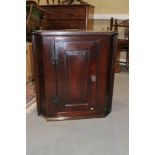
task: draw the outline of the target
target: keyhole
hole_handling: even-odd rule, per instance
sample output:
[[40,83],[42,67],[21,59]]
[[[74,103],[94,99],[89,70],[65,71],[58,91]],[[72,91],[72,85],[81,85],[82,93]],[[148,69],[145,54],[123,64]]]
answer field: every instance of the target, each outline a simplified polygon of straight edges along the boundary
[[96,82],[96,76],[94,75],[91,76],[91,81],[94,82]]
[[94,110],[93,106],[92,108],[91,106],[90,110]]

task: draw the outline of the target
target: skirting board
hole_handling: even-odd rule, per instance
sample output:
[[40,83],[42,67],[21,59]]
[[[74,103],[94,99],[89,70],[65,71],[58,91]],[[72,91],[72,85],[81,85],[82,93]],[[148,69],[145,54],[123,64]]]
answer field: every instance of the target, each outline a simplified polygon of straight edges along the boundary
[[111,17],[116,18],[122,20],[129,19],[129,14],[94,14],[94,18],[95,20],[100,19],[110,19]]

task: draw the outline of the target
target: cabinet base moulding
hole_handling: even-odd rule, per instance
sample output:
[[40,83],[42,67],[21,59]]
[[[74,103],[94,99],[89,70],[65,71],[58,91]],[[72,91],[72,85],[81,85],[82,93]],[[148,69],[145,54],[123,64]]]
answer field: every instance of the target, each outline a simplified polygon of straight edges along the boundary
[[48,117],[44,115],[39,115],[42,117],[46,119],[46,121],[56,121],[71,120],[86,119],[101,118],[103,118],[107,116],[110,112],[105,113],[107,114],[101,115],[96,115],[92,116],[94,115],[81,116],[83,115],[79,116],[70,116],[66,117],[68,116],[64,117],[58,117],[60,116],[52,117]]

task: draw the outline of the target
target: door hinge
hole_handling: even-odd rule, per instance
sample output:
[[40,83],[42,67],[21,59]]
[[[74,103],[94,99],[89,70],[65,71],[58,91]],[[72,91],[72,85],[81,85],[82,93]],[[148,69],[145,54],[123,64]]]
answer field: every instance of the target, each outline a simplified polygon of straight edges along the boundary
[[57,65],[58,63],[58,56],[55,52],[52,57],[52,63]]
[[58,63],[58,53],[55,49],[54,47],[52,50],[52,63],[57,65]]
[[59,98],[59,97],[55,95],[53,98],[53,102],[56,104],[59,104],[60,99]]

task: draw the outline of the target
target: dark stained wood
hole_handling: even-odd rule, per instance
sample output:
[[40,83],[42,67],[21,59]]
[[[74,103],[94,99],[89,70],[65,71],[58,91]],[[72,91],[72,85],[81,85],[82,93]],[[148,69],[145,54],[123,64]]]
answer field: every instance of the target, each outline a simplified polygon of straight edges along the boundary
[[[111,43],[109,43],[113,45],[114,46],[110,46],[109,51],[109,58],[111,61],[109,63],[108,68],[107,85],[107,91],[106,95],[107,97],[106,101],[107,99],[106,104],[107,104],[105,110],[105,114],[109,114],[111,112],[112,106],[112,96],[113,92],[114,80],[115,64],[115,57],[117,49],[117,37],[113,36],[111,39]],[[115,50],[115,54],[114,52]]]
[[35,65],[37,91],[38,113],[43,115],[49,120],[75,119],[82,118],[105,117],[111,110],[113,89],[114,73],[114,58],[116,47],[116,33],[112,32],[101,32],[78,30],[80,31],[69,31],[38,31],[33,33],[33,49]]
[[[36,37],[32,36],[32,40],[33,44],[32,49],[33,53],[34,65],[35,77],[36,87],[37,103],[38,115],[42,114],[46,115],[47,114],[46,111],[46,107],[45,103],[46,105],[45,98],[45,92],[44,75],[44,69],[43,58],[42,60],[43,56],[43,49],[42,51],[43,46],[41,36]],[[39,44],[36,46],[34,45]]]
[[98,54],[97,49],[97,47],[94,41],[87,41],[79,42],[70,40],[70,42],[60,41],[55,43],[56,51],[57,53],[58,51],[59,59],[59,63],[57,66],[57,73],[58,85],[57,89],[59,96],[60,94],[61,102],[65,103],[60,105],[58,108],[58,111],[65,111],[66,108],[71,110],[71,107],[82,110],[83,108],[86,109],[86,104],[87,106],[87,110],[90,110],[91,106],[92,105],[94,109],[93,102],[95,102],[96,86],[95,88],[96,82],[91,82],[91,76],[95,76],[96,78],[97,58]]
[[39,6],[48,12],[46,24],[46,28],[45,29],[53,30],[66,29],[88,29],[92,31],[94,23],[93,25],[94,6],[88,5],[90,4],[87,4],[83,5],[45,5],[41,5]]

